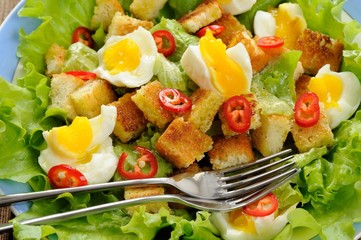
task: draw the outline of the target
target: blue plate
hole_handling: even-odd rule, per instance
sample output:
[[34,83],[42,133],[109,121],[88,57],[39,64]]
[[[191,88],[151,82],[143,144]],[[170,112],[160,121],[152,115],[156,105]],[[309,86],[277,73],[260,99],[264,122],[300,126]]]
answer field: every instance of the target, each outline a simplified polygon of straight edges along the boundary
[[[12,11],[0,27],[0,51],[2,56],[0,59],[0,76],[10,82],[11,82],[14,76],[19,60],[16,54],[19,41],[19,30],[23,28],[25,32],[29,33],[33,30],[40,24],[39,20],[31,18],[21,18],[17,16],[17,13],[24,4],[25,0],[21,0],[17,6]],[[0,180],[0,192],[6,194],[26,192],[32,191],[29,185],[8,180]],[[344,6],[345,12],[349,14],[352,18],[361,22],[361,4],[360,0],[348,0]],[[30,205],[29,203],[18,203],[11,206],[13,212],[17,215],[28,210]],[[360,234],[355,239],[361,238],[361,223],[355,223],[356,232]]]

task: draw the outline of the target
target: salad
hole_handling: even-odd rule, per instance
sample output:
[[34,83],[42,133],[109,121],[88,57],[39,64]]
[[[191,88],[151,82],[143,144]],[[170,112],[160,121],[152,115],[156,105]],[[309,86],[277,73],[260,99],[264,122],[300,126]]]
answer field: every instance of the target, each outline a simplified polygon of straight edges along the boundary
[[[361,112],[357,111],[359,99],[353,112],[345,120],[332,113],[332,131],[334,142],[302,151],[292,159],[302,168],[300,174],[289,183],[275,190],[274,194],[278,200],[278,211],[264,217],[259,216],[252,227],[233,228],[227,220],[238,217],[183,208],[162,208],[156,213],[148,213],[145,207],[137,208],[131,215],[124,208],[70,220],[50,225],[30,226],[19,224],[22,220],[119,200],[123,198],[123,189],[104,192],[72,194],[66,193],[52,199],[34,201],[29,211],[14,218],[14,236],[18,239],[40,239],[48,237],[63,239],[161,239],[215,239],[245,237],[263,239],[271,235],[273,239],[309,239],[318,235],[323,239],[353,239],[355,232],[353,223],[361,221],[361,190],[360,152]],[[148,123],[140,136],[126,143],[109,138],[114,127],[114,108],[107,106],[102,108],[100,113],[86,119],[69,118],[69,113],[58,107],[52,107],[49,64],[45,59],[54,43],[64,48],[69,54],[61,70],[76,78],[88,79],[99,76],[105,79],[110,78],[102,57],[107,54],[106,47],[113,41],[121,41],[115,36],[107,36],[106,23],[93,26],[92,44],[72,40],[74,30],[81,26],[90,28],[95,6],[99,2],[94,0],[65,1],[43,0],[27,0],[18,14],[22,17],[38,18],[43,22],[30,35],[21,29],[18,50],[22,72],[12,83],[0,78],[1,145],[0,178],[28,183],[35,192],[48,189],[63,183],[54,182],[49,173],[52,168],[44,159],[50,158],[58,160],[57,154],[80,140],[87,139],[81,134],[91,129],[102,129],[102,133],[87,144],[101,149],[112,162],[104,170],[107,174],[98,175],[92,171],[99,166],[107,165],[98,163],[85,169],[87,181],[82,178],[80,185],[100,181],[118,181],[124,179],[121,172],[130,175],[135,174],[125,169],[111,172],[119,157],[124,162],[124,152],[135,165],[138,152],[150,158],[147,148],[155,151],[157,142],[162,136],[162,125]],[[193,63],[190,57],[197,55],[197,49],[193,48],[212,39],[222,27],[217,25],[196,34],[185,31],[177,21],[200,4],[201,0],[168,0],[152,18],[154,25],[147,30],[140,28],[134,31],[134,41],[148,37],[152,33],[166,30],[173,33],[178,47],[161,48],[161,54],[153,53],[153,46],[145,46],[154,40],[139,44],[149,55],[142,66],[153,61],[150,78],[156,77],[161,84],[172,90],[173,98],[182,94],[182,102],[200,87],[210,86],[197,71],[202,62]],[[350,72],[345,78],[361,79],[360,45],[355,41],[361,32],[361,25],[356,21],[342,22],[341,17],[344,1],[319,0],[315,1],[300,0],[294,1],[267,0],[263,1],[248,1],[241,13],[233,13],[251,34],[275,35],[268,29],[263,27],[267,21],[260,24],[255,16],[261,11],[271,21],[267,12],[277,8],[286,2],[299,4],[307,29],[320,32],[340,41],[343,45],[342,60],[339,72]],[[238,60],[243,70],[245,85],[220,86],[213,88],[225,98],[230,98],[234,86],[256,93],[261,105],[269,107],[267,111],[285,114],[292,112],[296,99],[294,75],[301,55],[299,51],[276,51],[276,61],[265,64],[264,69],[252,69],[249,59]],[[116,94],[115,98],[129,94],[129,88],[142,88],[150,79],[128,77],[109,80]],[[56,127],[70,125],[70,121],[82,127],[75,140],[70,138],[57,152],[47,151],[49,145],[55,146],[50,136],[60,136],[66,132]],[[157,171],[153,174],[159,178],[173,173],[176,161],[169,163],[164,156],[155,154],[157,161]],[[279,48],[283,46],[277,38],[268,38],[259,44],[265,47]],[[237,1],[219,1],[229,11],[238,10]],[[120,3],[125,15],[132,15],[130,7],[133,1],[123,0]],[[229,132],[239,131],[244,132],[253,126],[233,126]],[[310,122],[301,118],[298,123],[304,127],[315,124],[314,119]],[[330,66],[325,65],[321,71],[331,74]],[[238,44],[229,48],[244,51]],[[256,227],[260,236],[251,235]],[[190,109],[175,110],[179,114]],[[305,102],[314,100],[307,95]],[[292,77],[282,78],[282,73]],[[217,51],[219,45],[212,45]],[[242,98],[242,103],[248,102]]]

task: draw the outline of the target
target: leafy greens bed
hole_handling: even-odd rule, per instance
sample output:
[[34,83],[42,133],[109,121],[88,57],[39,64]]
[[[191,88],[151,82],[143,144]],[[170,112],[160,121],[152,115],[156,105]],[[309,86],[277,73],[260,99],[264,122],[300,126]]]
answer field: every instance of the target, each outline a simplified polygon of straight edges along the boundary
[[[44,55],[50,46],[55,42],[63,46],[70,46],[72,31],[79,26],[89,26],[95,4],[94,0],[63,1],[41,0],[27,0],[24,7],[19,13],[20,17],[31,17],[40,19],[43,23],[29,35],[20,29],[20,42],[17,53],[24,68],[24,74],[12,84],[0,79],[0,137],[1,141],[0,178],[29,183],[35,191],[51,188],[47,177],[37,163],[39,152],[45,145],[41,132],[65,123],[65,114],[60,110],[48,110],[49,98],[49,79],[44,75],[45,69]],[[319,234],[322,239],[352,239],[355,234],[353,223],[361,221],[361,130],[361,112],[357,112],[353,118],[345,122],[334,132],[337,143],[331,150],[325,148],[315,149],[303,154],[297,155],[295,160],[303,169],[292,185],[286,185],[276,191],[281,207],[285,208],[299,201],[303,205],[289,214],[289,223],[275,239],[305,239]],[[178,210],[172,213],[164,209],[157,214],[151,214],[141,211],[131,217],[121,210],[117,210],[67,221],[55,225],[35,226],[25,226],[16,222],[20,220],[95,205],[102,202],[116,201],[121,192],[114,191],[106,193],[63,194],[56,199],[35,201],[29,211],[15,218],[15,237],[19,239],[36,239],[55,234],[61,239],[84,239],[88,238],[111,239],[117,238],[126,239],[150,239],[165,235],[172,239],[220,239],[219,230],[210,222],[209,212]],[[344,23],[340,20],[344,1],[315,0],[297,0],[304,12],[309,28],[317,30],[343,41],[345,47],[342,71],[353,71],[361,80],[361,50],[352,41],[361,31],[361,25],[355,21]],[[160,15],[170,18],[177,18],[197,6],[200,0],[169,0]],[[260,1],[248,12],[237,17],[247,28],[251,29],[255,12],[260,9],[265,10],[270,6],[275,6],[286,1],[276,0]],[[140,140],[145,144],[152,145],[156,134],[151,129]],[[105,33],[100,27],[94,36],[98,46],[103,45]],[[161,168],[163,176],[171,170],[165,163]],[[123,0],[122,5],[127,10],[131,1]],[[127,147],[119,144],[118,151]]]

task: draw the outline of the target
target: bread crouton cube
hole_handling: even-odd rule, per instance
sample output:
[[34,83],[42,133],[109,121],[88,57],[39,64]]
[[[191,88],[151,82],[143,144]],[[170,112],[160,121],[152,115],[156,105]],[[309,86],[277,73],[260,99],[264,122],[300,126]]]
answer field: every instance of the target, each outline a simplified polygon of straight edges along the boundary
[[123,14],[119,12],[116,12],[114,16],[109,27],[107,37],[108,38],[111,36],[122,36],[132,32],[140,27],[144,27],[143,28],[148,30],[153,27],[154,24],[152,22],[138,19]]
[[218,170],[243,164],[248,163],[255,161],[254,155],[250,138],[247,134],[241,134],[234,136],[226,138],[227,137],[221,136],[216,137],[212,140],[214,140],[213,149],[208,152],[208,153],[213,170]]
[[196,32],[203,27],[208,25],[218,19],[222,16],[222,11],[220,6],[217,0],[204,0],[195,9],[189,13],[181,17],[178,21],[183,27],[186,31],[190,33],[194,33]]
[[109,104],[116,107],[117,111],[117,115],[115,127],[113,132],[116,137],[123,143],[127,143],[127,142],[140,136],[141,133],[146,129],[147,121],[144,116],[143,112],[137,107],[131,99],[131,97],[135,93],[127,93],[117,100]]
[[135,92],[137,93],[131,97],[132,100],[143,113],[146,119],[154,124],[159,128],[163,128],[170,122],[174,119],[173,114],[165,109],[161,106],[159,98],[159,94],[163,87],[159,81],[153,81],[143,86]]
[[50,82],[50,91],[49,95],[51,100],[51,103],[49,107],[53,107],[60,108],[67,112],[67,118],[70,120],[74,119],[78,115],[71,98],[71,94],[78,89],[84,85],[84,81],[74,76],[63,73],[61,74],[54,74]]
[[[250,130],[255,129],[261,126],[261,120],[260,113],[261,109],[258,103],[254,94],[250,93],[251,94],[244,94],[243,96],[250,102],[251,110],[251,121]],[[219,109],[219,118],[221,121],[221,128],[224,135],[228,137],[238,135],[239,133],[233,131],[229,126],[229,125],[226,120],[224,115],[224,111],[223,104]]]
[[67,54],[67,49],[55,43],[50,46],[50,47],[45,55],[46,69],[46,73],[49,77],[50,76],[54,74],[58,74],[62,72],[62,70]]
[[320,118],[318,122],[314,125],[310,127],[305,128],[300,126],[293,120],[292,123],[291,132],[296,146],[299,152],[306,152],[313,148],[316,148],[324,146],[332,146],[334,143],[334,136],[329,124],[324,108],[320,105]]
[[[334,136],[329,124],[323,105],[320,105],[320,118],[318,122],[314,125],[310,127],[306,128],[298,126],[294,121],[292,121],[291,132],[296,146],[299,152],[305,152],[311,149],[311,148],[315,148],[323,146],[332,146],[334,142]],[[304,93],[309,92],[308,85],[311,77],[307,75],[302,75],[296,82],[296,93],[298,97]]]
[[252,136],[253,146],[264,156],[268,156],[272,154],[276,153],[282,150],[285,141],[291,128],[291,121],[289,116],[278,115],[272,114],[266,114],[268,115],[261,114],[261,126],[258,128],[252,131],[251,136]]
[[116,12],[120,12],[120,13],[124,14],[124,10],[120,4],[117,0],[96,0],[96,4],[94,8],[94,13],[92,17],[90,25],[91,29],[95,30],[99,28],[101,24],[106,31],[107,31],[113,17]]
[[190,112],[184,116],[186,121],[190,121],[203,132],[207,132],[210,128],[212,124],[213,120],[217,113],[224,100],[222,96],[211,90],[204,89],[199,87],[190,97],[192,101],[192,108]]
[[223,32],[222,32],[216,36],[216,38],[221,39],[223,43],[227,46],[229,46],[234,38],[236,32],[237,33],[245,33],[250,37],[251,37],[251,33],[247,30],[245,26],[239,22],[237,18],[231,14],[223,12],[222,17],[210,24],[214,24],[223,26],[224,28]]
[[110,103],[116,100],[117,98],[111,86],[107,81],[99,79],[94,80],[88,80],[83,86],[79,88],[71,94],[71,99],[73,103],[75,109],[79,116],[85,116],[89,118],[92,118],[99,115],[101,111],[101,105]]
[[[137,198],[150,196],[163,195],[164,193],[164,189],[163,187],[155,186],[148,186],[146,187],[126,187],[124,192],[124,196],[125,200],[128,200]],[[170,210],[170,209],[167,202],[156,202],[152,203],[148,203],[140,205],[129,207],[128,206],[127,211],[129,215],[133,215],[135,211],[137,211],[140,207],[144,206],[145,207],[145,211],[151,213],[158,213],[161,208],[166,208],[164,209]]]
[[330,69],[333,71],[338,71],[341,63],[343,50],[343,43],[339,40],[332,39],[332,38],[319,32],[316,32],[309,29],[305,29],[302,33],[297,40],[295,45],[295,49],[303,51],[300,60],[302,63],[306,74],[312,75],[316,75],[319,69],[325,65],[330,63]]
[[130,10],[133,15],[137,18],[145,20],[151,20],[157,17],[159,13],[159,10],[163,8],[167,0],[158,0],[154,1],[144,0],[133,0],[133,1],[130,5]]
[[178,117],[171,122],[167,128],[162,134],[157,141],[155,145],[156,150],[170,163],[177,168],[186,168],[196,161],[200,161],[204,156],[205,152],[209,151],[212,147],[213,142],[212,138],[204,133],[196,127],[193,123],[184,121],[183,117]]

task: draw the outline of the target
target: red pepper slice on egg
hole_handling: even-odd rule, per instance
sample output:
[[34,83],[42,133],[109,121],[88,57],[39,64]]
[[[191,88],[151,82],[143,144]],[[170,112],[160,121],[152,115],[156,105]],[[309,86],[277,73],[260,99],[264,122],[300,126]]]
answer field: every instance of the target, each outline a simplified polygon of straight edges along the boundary
[[[137,146],[136,145],[135,150],[140,153],[140,157],[138,158],[133,171],[127,171],[125,168],[125,162],[128,155],[128,154],[123,152],[120,157],[119,160],[117,169],[118,169],[119,174],[123,177],[127,179],[138,179],[151,178],[155,176],[158,170],[158,163],[155,156],[154,155],[149,149],[143,147]],[[141,170],[144,168],[146,164],[149,164],[149,170],[147,173]]]
[[152,35],[154,39],[159,53],[161,53],[166,57],[170,56],[175,51],[176,47],[176,42],[172,33],[166,30],[158,30],[154,32],[153,33]]
[[79,78],[85,81],[93,79],[96,79],[97,77],[97,75],[95,73],[86,71],[67,71],[69,72],[65,72],[65,73]]
[[223,111],[225,119],[227,123],[231,130],[238,133],[242,133],[246,132],[250,128],[252,113],[252,111],[250,103],[244,96],[233,96],[226,101],[223,106]]
[[183,113],[190,110],[192,106],[192,100],[186,95],[180,91],[176,89],[172,88],[166,88],[159,92],[159,97],[161,105],[163,108],[169,111],[177,113]]
[[211,25],[209,25],[202,28],[196,33],[196,36],[200,38],[201,37],[205,35],[207,30],[210,30],[212,32],[213,36],[217,36],[218,35],[224,31],[224,26],[215,24]]
[[277,197],[272,193],[270,193],[265,196],[259,200],[247,205],[243,208],[243,212],[249,215],[257,217],[261,217],[270,215],[278,209],[278,202]]
[[295,122],[300,126],[303,127],[311,127],[317,123],[320,117],[320,109],[318,95],[312,92],[308,92],[303,94],[297,99],[297,100],[295,104],[294,111]]
[[88,182],[86,178],[81,172],[74,168],[66,164],[61,164],[59,165],[54,166],[48,171],[48,175],[50,182],[50,184],[55,188],[62,188],[75,187],[88,185]]
[[262,48],[278,48],[284,45],[284,40],[281,38],[274,36],[265,36],[267,37],[262,37],[257,41],[257,45]]
[[81,42],[92,49],[94,46],[94,41],[92,38],[92,31],[86,27],[80,26],[74,30],[72,37],[72,43]]

